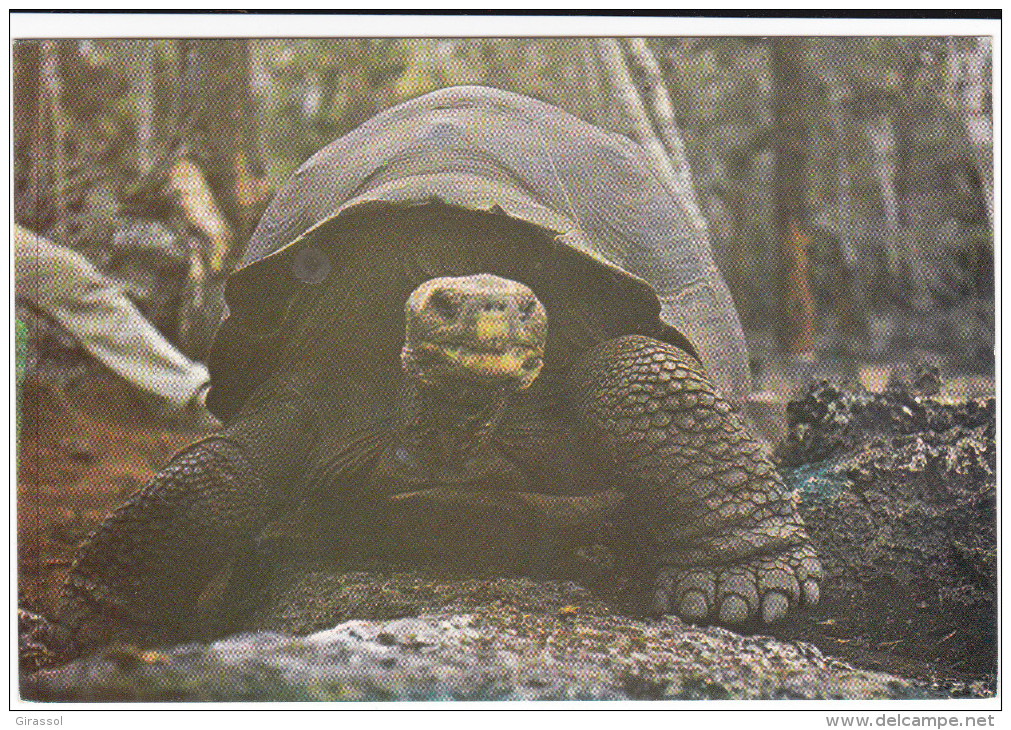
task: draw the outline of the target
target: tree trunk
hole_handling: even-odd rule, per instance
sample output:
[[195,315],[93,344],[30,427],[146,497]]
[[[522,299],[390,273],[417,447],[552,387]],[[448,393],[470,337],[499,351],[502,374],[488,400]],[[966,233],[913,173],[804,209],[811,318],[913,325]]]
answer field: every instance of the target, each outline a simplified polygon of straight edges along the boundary
[[344,85],[346,115],[343,121],[346,129],[355,129],[378,112],[373,88],[368,77],[369,66],[368,59],[370,48],[368,39],[351,39],[343,44],[343,68],[342,78]]
[[53,134],[49,110],[51,105],[41,80],[41,43],[37,41],[17,41],[13,44],[12,59],[13,126],[12,131],[13,152],[14,214],[16,222],[37,231],[45,231],[54,221],[52,166],[53,148]]
[[178,40],[180,70],[174,109],[180,137],[169,158],[165,175],[166,188],[175,194],[177,213],[202,240],[202,245],[194,248],[188,287],[188,304],[179,318],[184,351],[192,357],[204,359],[223,312],[223,281],[240,257],[269,196],[256,126],[256,102],[252,87],[249,40]]
[[773,83],[773,113],[776,132],[774,141],[775,161],[775,207],[776,231],[780,256],[780,344],[783,351],[797,358],[813,359],[815,339],[814,301],[810,290],[808,252],[810,244],[810,229],[805,198],[808,151],[807,130],[803,114],[809,94],[801,61],[802,41],[796,38],[777,37],[770,40],[770,61]]
[[828,42],[832,61],[830,70],[828,99],[830,120],[833,133],[836,183],[836,228],[840,249],[840,261],[837,309],[841,333],[847,340],[855,342],[866,337],[867,325],[865,310],[867,306],[867,298],[860,272],[859,255],[853,240],[851,184],[847,138],[847,131],[853,122],[845,106],[846,99],[851,97],[852,91],[838,72],[840,60],[838,42],[830,39]]
[[[236,246],[240,249],[252,231],[266,195],[263,166],[256,127],[257,103],[253,92],[249,40],[180,40],[182,68],[177,120],[182,134],[182,151],[195,159],[207,176],[210,187],[224,216],[232,228]],[[241,255],[241,250],[230,250],[223,257],[219,251],[211,257],[214,264],[224,265]]]
[[136,72],[130,76],[132,91],[136,99],[137,120],[136,124],[137,170],[142,175],[148,174],[153,168],[156,161],[155,136],[154,57],[152,40],[141,40],[136,42],[138,60],[134,65]]
[[896,282],[901,281],[902,275],[902,258],[899,248],[899,238],[901,234],[899,223],[899,206],[895,183],[896,163],[896,141],[893,127],[890,118],[884,114],[877,114],[864,121],[865,132],[873,153],[873,172],[879,186],[884,214],[886,263],[889,276]]
[[61,83],[57,41],[19,41],[14,44],[13,59],[14,126],[13,131],[14,181],[15,185],[14,206],[16,221],[38,232],[45,232],[60,220],[66,188],[65,182],[67,169],[65,150],[66,125],[60,105]]
[[[600,39],[595,43],[603,71],[607,74],[608,88],[616,98],[625,118],[631,126],[652,172],[669,193],[678,216],[672,236],[693,241],[704,258],[699,264],[711,272],[707,278],[673,282],[671,289],[660,294],[677,327],[693,342],[703,359],[712,364],[710,375],[720,384],[728,398],[742,405],[751,392],[750,373],[747,367],[747,346],[730,293],[711,257],[708,227],[698,208],[689,175],[679,175],[677,170],[688,170],[686,162],[682,159],[676,161],[661,141],[647,105],[629,70],[619,42],[615,39]],[[709,336],[718,329],[722,333],[718,339]],[[673,125],[672,115],[667,121]]]
[[[674,125],[673,115],[667,98],[667,114],[666,122],[672,130],[671,138],[677,140],[676,149],[682,152],[681,158],[674,162],[674,150],[668,150],[664,145],[650,117],[649,111],[631,75],[618,40],[606,38],[597,41],[597,47],[602,67],[609,76],[610,85],[618,99],[625,116],[631,123],[635,136],[655,171],[679,200],[683,201],[692,226],[706,230],[706,224],[699,211],[679,136]],[[658,93],[662,100],[666,93],[661,86]]]
[[994,218],[993,181],[992,120],[985,108],[984,100],[990,84],[986,76],[987,68],[991,53],[991,39],[987,37],[974,38],[969,49],[962,55],[964,72],[961,97],[961,105],[963,121],[973,154],[973,160],[982,183],[988,220],[992,225]]

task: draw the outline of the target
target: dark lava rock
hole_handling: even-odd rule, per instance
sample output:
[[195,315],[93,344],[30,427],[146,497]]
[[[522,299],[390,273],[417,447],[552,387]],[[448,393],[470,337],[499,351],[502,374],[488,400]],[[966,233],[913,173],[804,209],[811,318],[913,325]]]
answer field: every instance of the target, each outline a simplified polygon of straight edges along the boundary
[[[995,428],[995,399],[973,400],[956,404],[947,403],[921,395],[912,387],[890,387],[882,394],[846,390],[824,381],[811,386],[802,398],[787,405],[788,430],[786,440],[777,450],[777,458],[782,466],[793,467],[810,464],[861,450],[872,438],[921,434],[930,441],[954,428],[971,430],[983,427],[992,444]],[[929,378],[925,372],[916,382]]]
[[310,593],[325,586],[340,600],[353,595],[357,613],[391,611],[385,600],[414,615],[384,620],[355,619],[301,638],[265,629],[214,642],[147,651],[121,645],[58,669],[39,672],[22,680],[22,696],[37,700],[176,700],[199,701],[230,700],[606,700],[629,699],[877,699],[927,696],[923,688],[893,676],[861,670],[826,656],[809,643],[783,643],[767,636],[743,636],[718,628],[695,628],[673,617],[645,620],[620,616],[575,583],[517,578],[438,580],[417,572],[397,573],[354,572],[328,578],[301,590]]
[[957,694],[992,694],[996,673],[997,624],[995,603],[997,574],[995,399],[950,403],[911,393],[909,388],[895,387],[881,394],[847,392],[822,382],[811,387],[803,399],[788,405],[789,433],[779,452],[785,480],[800,492],[802,513],[826,571],[821,603],[806,618],[776,635],[812,641],[825,651],[861,664],[918,678]]

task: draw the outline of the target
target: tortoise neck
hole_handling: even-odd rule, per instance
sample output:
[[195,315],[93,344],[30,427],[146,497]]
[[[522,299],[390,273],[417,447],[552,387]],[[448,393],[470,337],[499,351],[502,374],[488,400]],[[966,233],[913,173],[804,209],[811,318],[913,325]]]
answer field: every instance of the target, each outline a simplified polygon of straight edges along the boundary
[[425,460],[444,468],[458,467],[485,445],[501,419],[513,389],[505,386],[470,385],[461,383],[445,384],[427,384],[408,377],[401,396],[401,418],[402,434],[400,445],[415,454],[424,455]]

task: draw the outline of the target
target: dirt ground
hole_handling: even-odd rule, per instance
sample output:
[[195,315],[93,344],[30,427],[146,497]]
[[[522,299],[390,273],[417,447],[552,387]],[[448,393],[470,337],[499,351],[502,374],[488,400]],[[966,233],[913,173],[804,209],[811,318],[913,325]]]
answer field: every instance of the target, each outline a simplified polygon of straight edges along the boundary
[[201,437],[201,433],[177,431],[157,421],[123,381],[110,374],[86,378],[64,390],[45,378],[30,374],[23,385],[17,473],[18,527],[17,533],[19,607],[48,614],[80,541],[114,508],[162,467],[178,449]]

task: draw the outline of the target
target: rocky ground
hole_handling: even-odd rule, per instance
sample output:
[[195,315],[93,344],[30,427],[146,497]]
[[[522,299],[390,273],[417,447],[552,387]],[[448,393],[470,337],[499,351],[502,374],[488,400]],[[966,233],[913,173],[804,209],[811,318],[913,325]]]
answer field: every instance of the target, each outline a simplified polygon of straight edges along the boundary
[[[453,576],[379,566],[311,569],[253,613],[247,632],[224,639],[151,650],[120,646],[67,666],[22,677],[22,696],[40,700],[550,699],[775,698],[882,698],[992,695],[995,684],[995,401],[949,402],[937,396],[928,376],[877,394],[818,383],[790,407],[788,434],[778,453],[785,479],[802,494],[805,519],[827,570],[821,605],[766,635],[689,626],[672,617],[643,616],[622,607],[614,598],[567,581],[538,581],[523,577]],[[105,512],[151,475],[175,450],[198,435],[173,432],[143,416],[144,408],[115,380],[101,375],[65,389],[31,377],[25,386],[19,464],[19,606],[45,614],[77,542]]]
[[789,404],[789,432],[777,453],[783,475],[802,497],[801,509],[826,571],[821,604],[809,612],[806,620],[784,628],[777,636],[813,641],[823,650],[863,665],[915,677],[957,693],[986,694],[993,692],[997,659],[996,442],[995,399],[989,398],[953,403],[937,396],[939,381],[929,369],[908,383],[890,387],[880,394],[844,390],[826,383],[814,384],[802,398]]
[[408,617],[386,620],[350,620],[301,638],[274,631],[261,631],[157,652],[115,647],[94,658],[35,674],[21,685],[25,697],[42,700],[520,700],[712,699],[878,699],[934,696],[927,688],[887,674],[858,669],[825,655],[809,643],[781,642],[767,636],[742,636],[722,629],[690,627],[675,618],[639,619],[622,616],[575,583],[517,578],[450,580],[417,573],[345,573],[329,585],[338,597],[356,593],[388,611],[409,613]]

